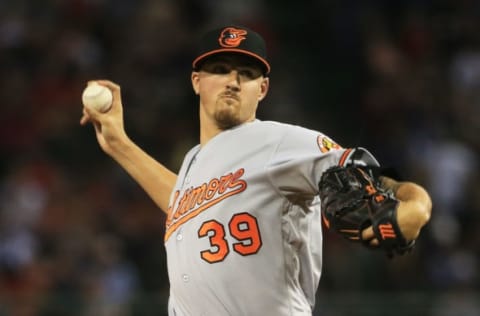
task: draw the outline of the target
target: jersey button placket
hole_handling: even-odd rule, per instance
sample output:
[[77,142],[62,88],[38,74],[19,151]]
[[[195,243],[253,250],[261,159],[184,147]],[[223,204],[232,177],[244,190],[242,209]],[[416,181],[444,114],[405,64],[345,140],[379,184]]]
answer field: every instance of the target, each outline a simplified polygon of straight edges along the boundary
[[181,228],[179,229],[178,230],[176,234],[176,240],[178,241],[182,241],[183,239],[182,229]]
[[183,183],[184,185],[188,185],[191,181],[191,179],[189,175],[193,166],[194,165],[196,161],[196,157],[193,157],[191,161],[188,169],[185,175],[185,177]]

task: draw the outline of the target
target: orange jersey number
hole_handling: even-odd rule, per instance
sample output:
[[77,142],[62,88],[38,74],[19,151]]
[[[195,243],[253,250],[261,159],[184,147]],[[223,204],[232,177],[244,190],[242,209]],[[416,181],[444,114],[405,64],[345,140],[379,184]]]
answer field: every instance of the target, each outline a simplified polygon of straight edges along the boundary
[[[237,241],[232,246],[234,251],[244,256],[252,255],[258,252],[262,245],[261,237],[257,221],[255,217],[248,213],[237,213],[232,216],[228,226],[230,236],[234,237]],[[226,234],[224,225],[214,220],[211,220],[203,223],[198,232],[199,238],[208,237],[210,242],[210,248],[207,250],[201,251],[200,255],[202,259],[210,263],[214,263],[223,261],[230,251],[229,245],[225,237]]]

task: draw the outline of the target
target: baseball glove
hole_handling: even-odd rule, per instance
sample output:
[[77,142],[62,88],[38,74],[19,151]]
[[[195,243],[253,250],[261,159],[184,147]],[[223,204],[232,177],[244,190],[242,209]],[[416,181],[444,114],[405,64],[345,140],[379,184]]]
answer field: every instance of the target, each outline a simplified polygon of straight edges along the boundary
[[398,204],[399,203],[392,193],[383,189],[377,179],[372,168],[355,166],[333,167],[323,173],[319,186],[322,210],[324,221],[327,227],[334,230],[349,240],[359,242],[368,247],[372,247],[369,240],[362,240],[362,231],[371,225],[375,236],[379,243],[377,248],[385,250],[388,256],[405,253],[413,248],[415,241],[407,242],[398,225],[396,217]]

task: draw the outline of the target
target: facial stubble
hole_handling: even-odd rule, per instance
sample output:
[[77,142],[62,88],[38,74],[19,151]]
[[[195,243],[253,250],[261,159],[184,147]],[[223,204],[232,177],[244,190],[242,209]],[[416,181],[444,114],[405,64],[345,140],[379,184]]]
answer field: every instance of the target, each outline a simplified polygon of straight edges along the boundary
[[239,125],[243,123],[240,118],[237,110],[236,112],[236,108],[240,106],[238,100],[225,100],[223,98],[217,101],[217,109],[214,115],[216,123],[219,128],[223,130],[229,129]]

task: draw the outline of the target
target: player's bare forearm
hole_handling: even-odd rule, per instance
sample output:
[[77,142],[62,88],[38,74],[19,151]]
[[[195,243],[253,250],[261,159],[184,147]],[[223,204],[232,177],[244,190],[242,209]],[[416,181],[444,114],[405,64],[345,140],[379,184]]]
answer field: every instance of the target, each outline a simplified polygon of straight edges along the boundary
[[98,142],[103,151],[119,163],[134,179],[163,211],[167,213],[170,195],[174,187],[177,176],[164,166],[150,156],[129,139],[124,129],[123,114],[123,107],[121,99],[120,86],[108,80],[96,80],[95,82],[110,89],[113,96],[112,106],[110,110],[103,113],[85,106],[83,109],[83,115],[80,121],[80,125],[85,125],[90,122],[93,124]]
[[129,139],[126,138],[121,141],[117,142],[115,146],[109,153],[112,158],[115,159],[144,190],[162,211],[167,212],[170,195],[174,187],[177,177],[178,176],[154,159]]
[[420,230],[429,220],[431,215],[432,203],[431,199],[427,191],[419,185],[412,182],[399,182],[387,177],[381,177],[380,179],[383,187],[393,190],[396,197],[400,202],[398,209],[398,220],[402,231],[407,239],[411,240],[416,238],[420,232]]

